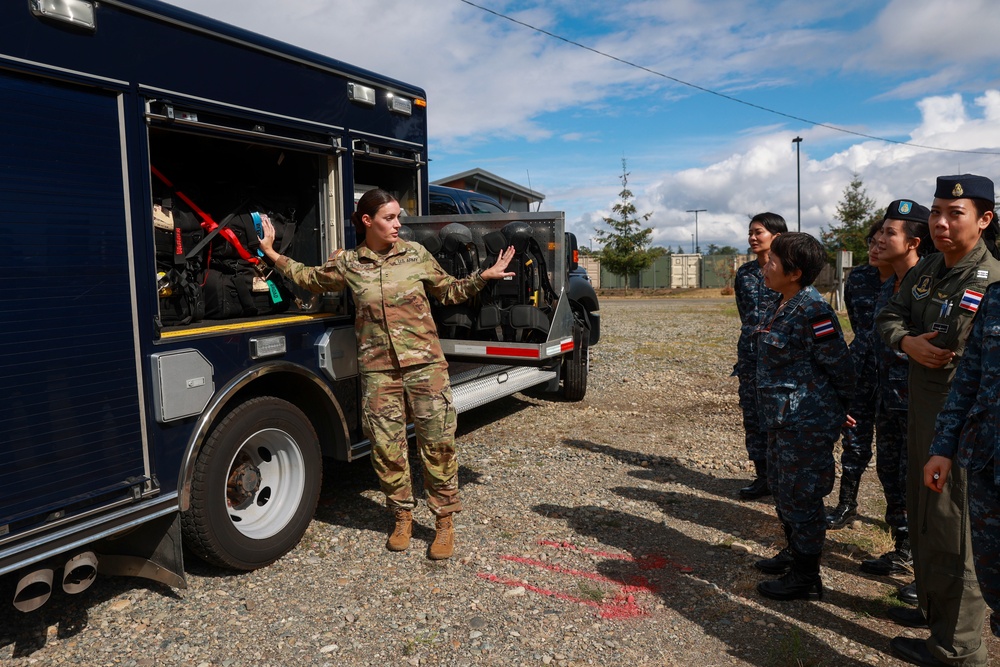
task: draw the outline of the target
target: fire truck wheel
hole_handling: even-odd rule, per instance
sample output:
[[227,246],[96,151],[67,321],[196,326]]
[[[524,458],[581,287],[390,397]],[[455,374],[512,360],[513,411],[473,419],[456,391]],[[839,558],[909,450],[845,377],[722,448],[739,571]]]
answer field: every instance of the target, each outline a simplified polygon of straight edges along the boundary
[[215,565],[240,570],[253,570],[270,564],[292,549],[300,540],[312,519],[319,497],[322,473],[322,458],[316,432],[305,414],[291,403],[275,397],[256,397],[238,406],[221,421],[206,441],[195,463],[189,510],[182,515],[184,542],[201,558]]
[[589,367],[589,337],[584,327],[577,323],[574,327],[574,348],[571,354],[564,359],[562,370],[562,396],[569,401],[579,401],[584,398],[587,390],[587,383]]

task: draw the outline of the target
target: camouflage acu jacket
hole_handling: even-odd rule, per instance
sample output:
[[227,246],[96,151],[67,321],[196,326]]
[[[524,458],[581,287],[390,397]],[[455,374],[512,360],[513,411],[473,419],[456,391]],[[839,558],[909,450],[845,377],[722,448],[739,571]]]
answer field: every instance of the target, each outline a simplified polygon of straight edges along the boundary
[[756,333],[758,353],[757,374],[758,406],[764,427],[768,430],[792,430],[796,431],[835,430],[843,425],[855,389],[856,373],[836,315],[816,289],[810,286],[801,290],[782,306],[776,303],[763,316]]
[[973,323],[972,330],[966,342],[965,354],[958,367],[944,406],[938,415],[935,427],[935,435],[929,453],[956,459],[957,464],[972,471],[981,470],[993,460],[995,480],[1000,484],[1000,465],[996,465],[1000,449],[1000,283],[989,287]]
[[322,267],[309,267],[283,256],[275,266],[302,288],[319,293],[351,289],[357,310],[355,324],[358,342],[359,367],[361,371],[376,371],[440,361],[444,359],[432,314],[428,294],[447,306],[464,302],[479,292],[486,284],[480,274],[464,279],[457,279],[446,273],[422,245],[399,240],[386,255],[378,255],[363,244],[351,251],[336,250]]

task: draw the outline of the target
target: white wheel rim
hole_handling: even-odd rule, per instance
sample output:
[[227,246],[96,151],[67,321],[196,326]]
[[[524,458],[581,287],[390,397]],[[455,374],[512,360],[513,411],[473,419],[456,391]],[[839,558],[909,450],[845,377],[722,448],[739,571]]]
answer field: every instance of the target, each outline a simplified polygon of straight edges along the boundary
[[[304,493],[306,479],[303,456],[298,444],[287,432],[277,429],[263,429],[248,437],[234,455],[229,465],[229,479],[249,464],[259,473],[259,482],[251,489],[242,489],[240,494],[232,494],[226,485],[221,490],[222,498],[233,525],[241,534],[251,539],[260,540],[269,538],[279,533],[298,512]],[[239,500],[238,507],[233,500]]]

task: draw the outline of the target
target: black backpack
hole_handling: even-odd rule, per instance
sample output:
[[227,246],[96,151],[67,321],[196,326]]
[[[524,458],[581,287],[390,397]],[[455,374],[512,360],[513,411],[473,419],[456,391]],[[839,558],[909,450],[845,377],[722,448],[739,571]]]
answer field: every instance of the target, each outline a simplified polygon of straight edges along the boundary
[[243,258],[241,249],[263,259],[259,241],[263,234],[262,221],[266,215],[275,230],[275,249],[281,254],[291,245],[295,230],[294,222],[279,214],[250,210],[226,218],[220,225],[232,230],[242,247],[237,247],[220,233],[211,239],[210,259],[203,282],[205,297],[205,316],[211,319],[225,319],[278,313],[286,311],[294,297],[286,280],[278,271],[272,271],[265,279],[255,266]]

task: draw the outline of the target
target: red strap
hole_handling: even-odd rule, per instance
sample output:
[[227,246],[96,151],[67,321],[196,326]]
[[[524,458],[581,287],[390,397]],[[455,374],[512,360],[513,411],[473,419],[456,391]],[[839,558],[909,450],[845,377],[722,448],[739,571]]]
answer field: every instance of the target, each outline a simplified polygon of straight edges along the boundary
[[[152,173],[168,187],[202,219],[201,225],[206,233],[210,233],[219,226],[210,215],[201,209],[188,197],[174,186],[152,163],[150,167]],[[248,252],[231,229],[226,228],[218,232],[237,252],[241,258],[250,263],[255,265],[259,263],[259,259]]]

